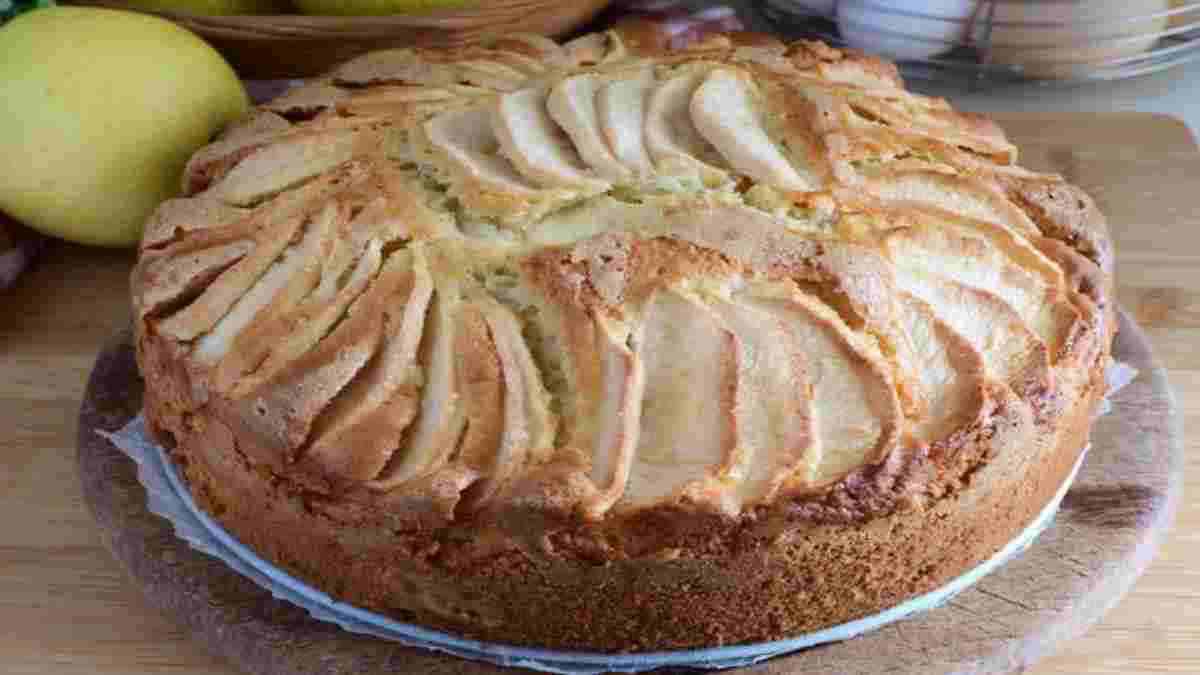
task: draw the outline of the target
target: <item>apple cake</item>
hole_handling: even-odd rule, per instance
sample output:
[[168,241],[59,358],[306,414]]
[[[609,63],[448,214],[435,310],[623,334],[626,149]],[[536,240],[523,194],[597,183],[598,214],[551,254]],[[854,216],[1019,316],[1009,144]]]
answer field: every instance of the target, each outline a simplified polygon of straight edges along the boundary
[[757,36],[724,33],[684,50],[664,50],[649,33],[631,28],[587,35],[565,44],[523,35],[454,50],[398,49],[364,55],[267,103],[192,157],[184,173],[184,196],[163,203],[147,225],[132,279],[138,358],[145,381],[145,416],[202,508],[262,557],[338,599],[413,623],[492,642],[605,651],[687,648],[779,639],[864,617],[937,588],[994,554],[1032,522],[1066,479],[1084,447],[1104,384],[1114,330],[1111,247],[1094,200],[1062,178],[1019,168],[1016,149],[993,122],[905,90],[893,64],[813,42],[785,44]]

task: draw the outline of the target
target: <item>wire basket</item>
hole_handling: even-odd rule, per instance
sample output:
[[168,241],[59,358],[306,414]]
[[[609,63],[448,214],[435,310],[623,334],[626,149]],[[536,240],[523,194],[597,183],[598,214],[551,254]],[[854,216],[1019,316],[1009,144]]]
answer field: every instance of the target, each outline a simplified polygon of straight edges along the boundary
[[1200,57],[1200,0],[761,0],[760,10],[776,31],[793,38],[810,38],[874,53],[896,60],[906,78],[958,82],[971,89],[1012,82],[1072,83],[1126,78],[1162,70]]

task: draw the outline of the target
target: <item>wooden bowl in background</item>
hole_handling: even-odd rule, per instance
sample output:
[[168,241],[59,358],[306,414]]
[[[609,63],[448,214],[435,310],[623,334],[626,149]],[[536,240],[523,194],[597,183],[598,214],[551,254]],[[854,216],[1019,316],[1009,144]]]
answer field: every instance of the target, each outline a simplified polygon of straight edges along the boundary
[[[245,79],[276,79],[314,76],[323,73],[335,65],[367,51],[406,46],[457,46],[517,32],[557,36],[570,32],[590,20],[608,5],[612,0],[481,0],[479,7],[472,9],[442,10],[416,15],[368,16],[357,17],[294,15],[270,15],[206,16],[172,12],[155,12],[195,32],[215,46]],[[71,4],[130,9],[128,3],[117,0],[75,0]]]

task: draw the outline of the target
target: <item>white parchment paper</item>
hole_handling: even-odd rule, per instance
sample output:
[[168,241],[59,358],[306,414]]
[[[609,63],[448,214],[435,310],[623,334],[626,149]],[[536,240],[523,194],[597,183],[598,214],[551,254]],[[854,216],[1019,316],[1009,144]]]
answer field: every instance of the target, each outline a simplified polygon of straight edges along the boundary
[[[668,666],[714,669],[740,667],[808,647],[848,639],[909,616],[940,606],[1028,548],[1050,524],[1085,458],[1086,449],[1055,496],[1027,529],[987,561],[941,588],[873,616],[785,640],[727,647],[628,654],[610,654],[551,650],[487,643],[468,639],[406,623],[341,602],[287,574],[242,545],[196,505],[164,449],[150,437],[141,414],[115,433],[99,432],[138,464],[138,477],[147,492],[149,510],[173,523],[176,534],[197,550],[217,558],[274,595],[307,610],[316,619],[337,624],[346,630],[502,666],[520,667],[567,675],[591,675],[606,672],[637,673]],[[1109,396],[1135,379],[1138,371],[1127,364],[1115,363],[1107,372]],[[1106,397],[1099,414],[1110,412],[1111,404]]]

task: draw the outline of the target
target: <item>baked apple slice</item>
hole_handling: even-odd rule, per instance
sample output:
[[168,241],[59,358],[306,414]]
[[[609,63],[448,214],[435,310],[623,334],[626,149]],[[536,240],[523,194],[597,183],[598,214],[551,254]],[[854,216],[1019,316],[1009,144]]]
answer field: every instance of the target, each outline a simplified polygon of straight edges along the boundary
[[557,125],[547,110],[547,93],[542,88],[527,88],[501,96],[494,107],[492,120],[493,131],[500,144],[501,151],[526,178],[543,187],[558,187],[578,189],[586,193],[603,192],[610,184],[595,177],[580,157],[570,139]]
[[332,402],[315,422],[306,457],[322,466],[332,475],[359,482],[375,478],[401,445],[404,433],[417,414],[422,385],[417,359],[428,308],[433,292],[432,279],[420,255],[403,251],[393,254],[393,258],[408,259],[406,274],[401,275],[382,315],[380,345],[370,361]]
[[716,186],[726,182],[730,176],[721,167],[723,160],[714,148],[697,130],[692,120],[691,100],[706,76],[702,71],[673,76],[658,84],[651,94],[647,105],[644,130],[645,145],[658,173],[673,176],[696,175],[704,186]]
[[552,119],[567,133],[583,161],[601,177],[615,183],[629,180],[633,171],[614,156],[601,132],[597,107],[597,92],[604,82],[600,76],[592,73],[565,78],[551,89],[547,101],[547,109]]
[[638,177],[648,177],[654,172],[654,166],[645,143],[646,111],[650,95],[656,85],[653,70],[646,68],[629,73],[626,77],[615,79],[600,86],[596,94],[597,122],[613,155],[621,164]]
[[672,288],[657,292],[648,303],[635,342],[635,351],[645,362],[645,384],[640,417],[641,427],[635,456],[621,504],[632,506],[648,505],[675,493],[706,484],[731,454],[736,443],[735,406],[738,381],[738,339],[723,325],[719,317],[695,297]]
[[795,347],[805,358],[804,378],[809,392],[814,440],[803,472],[791,478],[788,487],[810,488],[827,485],[843,478],[855,469],[880,462],[895,445],[899,436],[902,414],[896,390],[885,369],[882,356],[848,328],[835,311],[816,298],[778,283],[754,283],[740,296],[739,300],[779,318],[790,332]]
[[811,176],[804,176],[792,165],[767,134],[755,100],[752,83],[741,73],[727,69],[718,69],[711,72],[697,89],[690,103],[691,116],[697,130],[725,159],[733,169],[758,182],[792,191],[812,191],[819,188],[818,182]]

